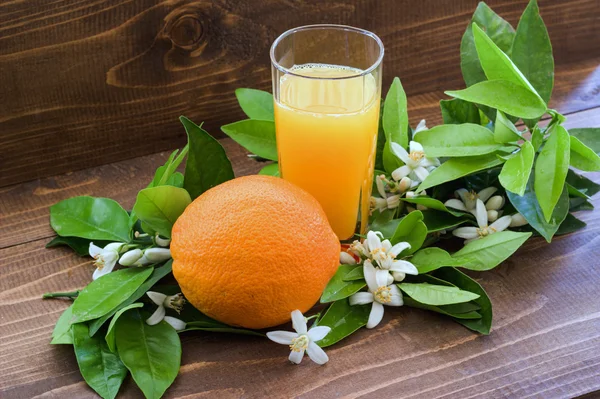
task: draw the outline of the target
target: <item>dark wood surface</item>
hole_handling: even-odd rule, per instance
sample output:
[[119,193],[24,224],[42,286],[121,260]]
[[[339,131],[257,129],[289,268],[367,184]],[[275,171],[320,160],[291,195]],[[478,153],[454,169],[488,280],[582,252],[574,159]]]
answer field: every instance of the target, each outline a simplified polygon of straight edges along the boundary
[[[219,135],[219,125],[243,118],[232,91],[242,86],[266,89],[270,87],[269,47],[274,38],[288,28],[310,23],[342,23],[369,29],[380,35],[386,47],[384,74],[386,86],[396,74],[402,78],[410,99],[412,122],[432,113],[443,90],[456,89],[463,86],[459,66],[459,42],[476,4],[477,0],[353,0],[349,1],[225,0],[24,0],[0,2],[0,187],[26,181],[154,153],[180,145],[185,140],[177,116],[184,114],[196,121],[205,121],[210,132]],[[585,78],[580,68],[595,68],[588,60],[600,53],[600,3],[596,0],[540,0],[541,12],[548,26],[559,68],[563,71],[577,71],[573,79]],[[488,0],[489,5],[515,25],[528,0]],[[587,95],[568,104],[598,102],[598,87],[592,87]],[[562,76],[559,84],[573,88],[581,83]]]
[[[578,214],[589,226],[576,234],[556,238],[551,245],[540,239],[532,239],[514,256],[494,270],[474,275],[487,290],[494,304],[494,326],[490,336],[478,335],[438,315],[410,308],[400,308],[388,312],[382,324],[373,331],[363,330],[328,350],[331,360],[324,368],[308,362],[296,367],[287,362],[287,348],[259,338],[220,334],[190,333],[183,334],[184,348],[181,374],[165,396],[172,398],[333,398],[505,398],[564,398],[600,392],[600,245],[600,215],[597,211]],[[61,300],[40,300],[43,292],[76,290],[88,283],[93,269],[89,258],[79,258],[66,249],[43,249],[52,234],[48,221],[48,206],[62,199],[77,195],[110,196],[130,208],[138,190],[147,184],[155,167],[165,160],[167,152],[0,188],[0,398],[90,398],[96,396],[81,379],[71,347],[67,345],[49,346],[53,325],[68,303]],[[600,126],[600,108],[593,108],[598,95],[592,95],[600,80],[596,73],[600,60],[574,64],[572,69],[560,67],[560,79],[571,83],[558,85],[556,106],[568,112],[567,127]],[[226,138],[223,142],[234,164],[237,176],[256,172],[261,166],[248,158],[240,147]],[[440,114],[433,105],[420,108],[412,103],[411,114],[437,122]],[[130,380],[121,390],[122,397],[139,398],[141,394]],[[600,183],[600,172],[588,176]]]

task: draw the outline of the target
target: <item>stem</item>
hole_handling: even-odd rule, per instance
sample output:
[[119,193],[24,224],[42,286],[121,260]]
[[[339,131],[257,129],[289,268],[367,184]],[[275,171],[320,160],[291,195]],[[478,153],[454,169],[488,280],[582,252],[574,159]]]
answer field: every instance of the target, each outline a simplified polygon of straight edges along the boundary
[[69,298],[76,298],[78,295],[80,291],[74,291],[72,292],[63,292],[47,293],[43,294],[42,298],[44,299],[53,298],[64,298],[62,297]]
[[305,318],[307,322],[312,319],[314,318],[318,318],[320,315],[320,313],[318,313],[316,314]]

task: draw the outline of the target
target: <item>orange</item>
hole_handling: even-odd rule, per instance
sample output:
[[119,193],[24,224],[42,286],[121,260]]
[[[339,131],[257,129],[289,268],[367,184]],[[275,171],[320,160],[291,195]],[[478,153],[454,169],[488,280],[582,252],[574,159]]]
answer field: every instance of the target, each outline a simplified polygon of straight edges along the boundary
[[340,244],[317,200],[305,191],[287,181],[275,177],[254,175],[234,179],[210,189],[193,201],[175,223],[172,232],[171,252],[173,259],[173,273],[188,301],[206,315],[229,325],[257,329],[275,326],[290,321],[290,312],[297,309],[305,313],[316,303],[327,283],[335,273],[339,264]]

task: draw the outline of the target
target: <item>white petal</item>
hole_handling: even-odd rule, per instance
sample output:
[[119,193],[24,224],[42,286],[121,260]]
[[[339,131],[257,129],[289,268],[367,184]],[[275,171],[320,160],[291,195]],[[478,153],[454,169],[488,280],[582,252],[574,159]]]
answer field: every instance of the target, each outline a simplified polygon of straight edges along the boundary
[[422,159],[422,166],[428,167],[425,164],[429,165],[435,167],[433,168],[440,166],[441,164],[438,158],[436,157],[425,157],[423,161]]
[[385,305],[389,306],[402,306],[403,304],[403,299],[402,294],[400,290],[396,285],[392,285],[391,287],[390,285],[391,293],[391,301]]
[[497,190],[497,188],[495,187],[488,187],[484,189],[483,189],[477,194],[479,199],[480,199],[484,202],[486,202]]
[[419,143],[415,141],[410,141],[409,146],[410,153],[411,152],[415,152],[419,151],[420,152],[424,151],[423,146]]
[[378,287],[376,279],[376,270],[372,264],[369,260],[365,260],[363,266],[363,271],[365,280],[370,291],[375,291],[379,288]]
[[389,250],[388,249],[388,253],[395,257],[402,253],[404,250],[412,248],[411,247],[411,245],[407,242],[400,242],[396,244]]
[[409,166],[405,165],[403,165],[392,172],[392,178],[396,181],[401,181],[403,178],[408,176],[412,171],[412,170]]
[[315,342],[320,340],[324,338],[331,330],[331,328],[327,326],[317,326],[310,329],[307,334],[311,342]]
[[387,270],[377,270],[376,273],[376,282],[378,287],[387,286],[387,284],[389,273]]
[[375,178],[377,190],[380,195],[382,198],[386,198],[386,194],[383,181],[380,176],[376,176],[376,178]]
[[405,277],[405,273],[401,272],[392,271],[392,275],[395,281],[399,282],[404,280],[406,276]]
[[266,333],[267,337],[274,342],[278,343],[279,344],[289,345],[291,344],[293,339],[298,337],[298,334],[293,332],[283,331],[271,331]]
[[354,257],[348,253],[346,252],[340,252],[340,262],[341,264],[352,265],[356,264],[356,261]]
[[381,321],[383,317],[384,311],[384,307],[381,303],[377,302],[373,302],[366,327],[370,329],[376,327]]
[[106,251],[112,251],[119,252],[123,246],[124,244],[125,243],[118,242],[114,242],[106,245],[103,250]]
[[327,355],[323,349],[313,342],[310,342],[307,349],[307,353],[310,359],[314,362],[320,365],[327,363],[329,359]]
[[158,306],[158,307],[155,311],[146,321],[147,324],[151,326],[157,324],[164,319],[166,311],[165,310],[164,306],[160,305],[162,306]]
[[415,135],[421,131],[426,130],[428,130],[425,119],[422,119],[418,124],[413,133]]
[[419,181],[424,181],[427,177],[429,175],[429,171],[425,168],[422,166],[416,167],[413,171],[417,177]]
[[90,242],[89,247],[89,255],[94,258],[98,256],[102,252],[102,248],[101,248],[97,246],[92,242]]
[[291,314],[292,324],[294,329],[298,334],[302,335],[307,333],[307,327],[306,320],[302,313],[298,310],[294,310]]
[[170,249],[166,248],[149,248],[151,249],[147,249],[144,253],[145,258],[152,263],[156,263],[164,261],[170,259],[171,257]]
[[185,329],[187,324],[183,321],[174,317],[168,316],[164,316],[163,320],[173,327],[176,331],[180,331]]
[[444,203],[445,206],[450,208],[457,209],[463,211],[467,211],[467,209],[462,201],[457,199],[450,199]]
[[374,300],[373,294],[370,292],[357,292],[349,297],[349,303],[351,306],[358,305],[362,305],[370,303],[372,303]]
[[393,275],[388,273],[388,276],[386,284],[387,285],[389,286],[390,285],[394,282],[394,278]]
[[523,226],[528,224],[528,222],[522,214],[518,213],[515,214],[511,216],[512,221],[511,222],[510,227],[518,227]]
[[418,275],[418,269],[410,262],[402,260],[398,260],[393,262],[392,266],[389,271],[396,272],[401,272],[407,274],[414,275]]
[[370,253],[371,252],[382,247],[382,243],[377,233],[373,231],[369,231],[367,234],[367,241]]
[[381,245],[383,249],[387,252],[392,248],[391,242],[387,239],[386,239],[382,241],[382,245]]
[[152,291],[148,291],[146,294],[156,305],[161,306],[162,306],[164,302],[167,297],[168,296],[162,293]]
[[170,239],[159,237],[161,236],[157,233],[155,236],[155,242],[158,246],[165,247],[166,247],[170,244],[171,240]]
[[409,155],[407,151],[401,146],[399,144],[395,143],[392,142],[391,147],[392,152],[404,163],[408,163],[409,159]]
[[469,191],[463,188],[462,188],[455,191],[455,194],[460,197],[461,201],[466,204],[467,203],[467,199],[469,192]]
[[452,231],[452,234],[455,236],[466,239],[471,239],[479,237],[479,235],[477,231],[477,228],[473,227],[461,227]]
[[512,220],[511,216],[503,216],[494,222],[490,227],[491,228],[495,229],[496,233],[504,230],[510,226]]
[[305,351],[303,350],[299,352],[293,351],[290,352],[289,359],[292,363],[299,364],[302,360]]
[[479,199],[477,199],[477,201],[475,215],[477,222],[480,228],[487,227],[488,223],[487,214],[484,203]]
[[105,275],[110,273],[112,270],[105,267],[104,267],[101,269],[96,268],[93,273],[92,278],[94,280],[95,280]]

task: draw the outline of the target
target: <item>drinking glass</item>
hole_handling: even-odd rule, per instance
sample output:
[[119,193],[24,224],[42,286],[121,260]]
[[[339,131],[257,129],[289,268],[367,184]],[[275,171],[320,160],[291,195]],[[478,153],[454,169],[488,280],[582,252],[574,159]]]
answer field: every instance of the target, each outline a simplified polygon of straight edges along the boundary
[[271,57],[276,131],[279,165],[281,177],[308,191],[320,202],[336,235],[343,241],[352,238],[356,232],[364,233],[367,228],[378,131],[381,91],[381,63],[384,53],[382,42],[376,35],[366,30],[340,25],[313,25],[295,28],[285,32],[274,41],[270,53]]

